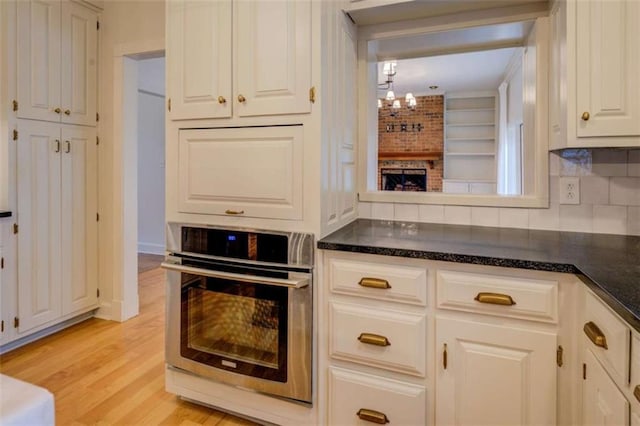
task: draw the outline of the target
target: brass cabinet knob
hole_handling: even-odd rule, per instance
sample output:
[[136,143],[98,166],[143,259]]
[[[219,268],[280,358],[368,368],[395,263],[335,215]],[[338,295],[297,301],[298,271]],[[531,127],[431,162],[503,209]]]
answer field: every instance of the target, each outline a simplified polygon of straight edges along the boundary
[[222,96],[219,96],[218,99],[217,98],[219,104],[224,104],[226,103],[226,99]]
[[61,108],[55,108],[53,111],[58,114],[62,113],[61,112]]
[[584,121],[588,121],[590,117],[590,116],[589,112],[584,111],[581,117],[581,119]]
[[64,114],[68,116],[71,114],[71,111],[68,109],[64,111]]
[[237,96],[239,97],[237,98],[240,103],[244,103],[246,100],[246,98],[241,94]]

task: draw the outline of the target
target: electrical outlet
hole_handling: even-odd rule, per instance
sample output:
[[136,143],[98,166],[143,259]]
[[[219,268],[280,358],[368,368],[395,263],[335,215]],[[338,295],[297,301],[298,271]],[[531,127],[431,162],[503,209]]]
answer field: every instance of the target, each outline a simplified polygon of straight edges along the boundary
[[580,181],[578,177],[560,177],[559,180],[560,185],[559,192],[559,204],[580,204]]

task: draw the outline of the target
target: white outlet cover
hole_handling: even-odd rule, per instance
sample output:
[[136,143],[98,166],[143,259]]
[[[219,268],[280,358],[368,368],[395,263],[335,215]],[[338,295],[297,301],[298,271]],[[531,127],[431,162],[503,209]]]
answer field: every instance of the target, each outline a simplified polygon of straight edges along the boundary
[[578,177],[559,177],[559,204],[580,204],[580,181]]

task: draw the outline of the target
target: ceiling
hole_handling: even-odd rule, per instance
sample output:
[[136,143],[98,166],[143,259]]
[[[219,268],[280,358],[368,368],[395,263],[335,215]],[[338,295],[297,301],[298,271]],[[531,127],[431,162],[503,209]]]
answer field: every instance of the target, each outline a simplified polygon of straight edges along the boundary
[[[519,48],[504,48],[495,50],[472,52],[398,60],[393,85],[396,97],[403,96],[408,92],[412,92],[415,96],[422,95],[469,91],[496,90],[502,80],[510,60]],[[379,82],[385,81],[382,71],[383,64],[381,61],[378,65]],[[386,90],[380,90],[377,97],[384,97]],[[436,90],[428,89],[433,85],[439,86]]]

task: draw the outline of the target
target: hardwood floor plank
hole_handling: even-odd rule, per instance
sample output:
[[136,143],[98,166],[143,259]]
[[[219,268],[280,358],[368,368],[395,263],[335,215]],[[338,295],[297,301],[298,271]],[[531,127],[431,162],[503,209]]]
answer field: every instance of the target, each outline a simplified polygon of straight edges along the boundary
[[54,394],[56,410],[56,424],[65,426],[108,425],[168,425],[247,426],[255,423],[206,407],[182,400],[164,390],[164,356],[165,276],[163,270],[158,268],[139,273],[139,294],[140,312],[138,316],[123,323],[102,320],[93,318],[0,356],[0,372],[46,388]]

